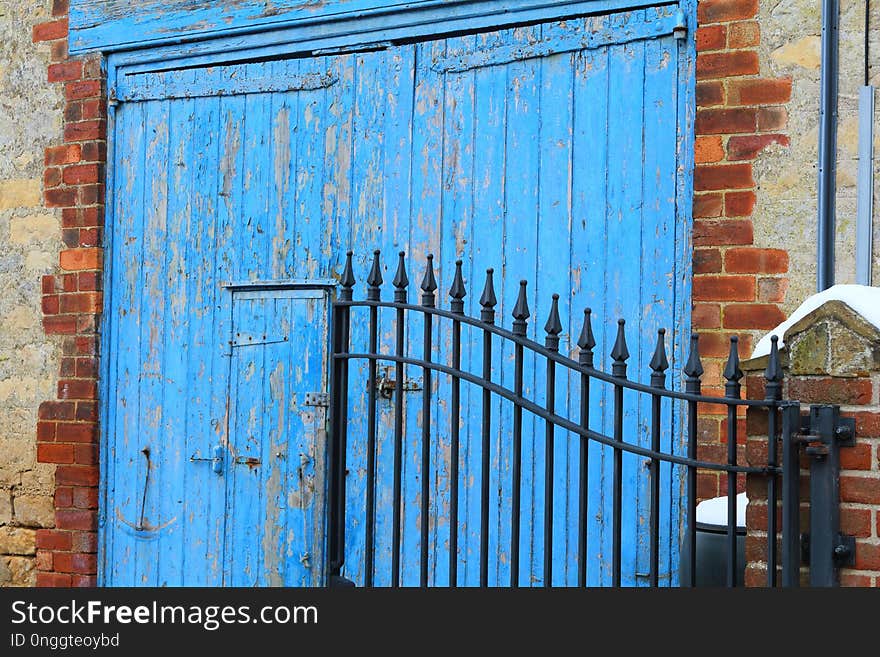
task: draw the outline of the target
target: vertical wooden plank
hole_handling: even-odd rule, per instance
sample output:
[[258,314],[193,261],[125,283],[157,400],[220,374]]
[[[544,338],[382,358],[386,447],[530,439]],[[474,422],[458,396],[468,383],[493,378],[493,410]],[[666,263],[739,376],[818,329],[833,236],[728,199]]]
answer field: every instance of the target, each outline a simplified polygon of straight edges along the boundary
[[[543,327],[549,314],[553,293],[560,294],[560,312],[567,326],[567,318],[571,315],[570,288],[571,265],[566,259],[560,260],[558,246],[561,241],[569,242],[571,233],[570,194],[571,172],[572,76],[572,54],[567,53],[541,58],[540,63],[540,81],[539,182],[537,228],[537,256],[535,321],[540,330],[542,344],[545,333]],[[558,428],[555,432],[554,466],[553,545],[554,564],[552,582],[554,586],[576,583],[575,557],[577,548],[576,534],[569,531],[569,518],[577,519],[576,504],[577,479],[568,481],[570,464],[577,459],[578,450],[570,450],[570,435]],[[570,413],[568,376],[563,368],[558,368],[556,383],[556,409],[559,414],[568,417]],[[552,41],[566,36],[571,28],[566,21],[544,25],[541,34],[542,39]],[[564,330],[560,337],[559,352],[567,355],[571,345],[570,333]],[[539,440],[541,454],[540,485],[543,486],[543,458],[545,438]]]
[[[633,260],[641,255],[642,191],[642,133],[644,70],[644,44],[639,42],[610,47],[609,99],[616,99],[617,110],[609,115],[608,257],[606,265],[609,279],[607,305],[610,317],[626,319],[629,325],[628,340],[630,354],[641,354],[640,337],[637,333],[641,287],[640,268]],[[622,581],[629,586],[635,583],[636,553],[638,522],[637,505],[624,504],[622,511]],[[638,401],[635,395],[624,393],[624,438],[630,443],[638,441]],[[623,454],[623,488],[634,497],[642,461],[630,454]],[[629,377],[639,377],[640,370],[637,356],[629,361]]]
[[[646,43],[645,66],[644,135],[644,168],[643,179],[644,199],[642,252],[643,274],[642,312],[639,333],[642,337],[641,364],[649,363],[650,356],[648,336],[662,327],[672,326],[675,319],[676,266],[675,251],[671,246],[676,224],[676,125],[677,45],[674,39],[668,37]],[[660,583],[667,583],[671,567],[669,551],[670,516],[663,512],[661,516]],[[671,506],[672,472],[668,464],[660,464],[661,490],[660,510]],[[664,404],[661,415],[661,449],[668,452],[672,448],[671,431],[671,405]],[[649,565],[644,554],[650,537],[644,532],[640,534],[640,573]],[[639,498],[644,504],[639,516],[647,515],[649,502],[647,486],[649,480],[646,476],[639,492]],[[650,435],[650,416],[645,409],[642,414],[646,428],[640,435]]]

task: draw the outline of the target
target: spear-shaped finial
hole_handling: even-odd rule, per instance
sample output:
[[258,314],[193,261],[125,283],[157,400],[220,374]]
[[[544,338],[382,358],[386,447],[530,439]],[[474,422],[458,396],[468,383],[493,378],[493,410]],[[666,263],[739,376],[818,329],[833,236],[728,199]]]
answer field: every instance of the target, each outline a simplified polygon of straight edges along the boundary
[[562,326],[559,314],[558,306],[559,298],[559,294],[553,294],[550,314],[546,323],[544,329],[547,334],[545,340],[545,346],[552,351],[558,351],[559,341],[559,335],[562,331]]
[[530,316],[530,313],[527,301],[527,280],[521,280],[519,286],[519,291],[516,303],[512,314],[514,318],[513,327],[513,334],[521,336],[526,336],[527,330],[527,320]]
[[371,269],[368,276],[367,281],[368,288],[367,293],[367,299],[371,301],[380,301],[380,287],[384,281],[381,273],[380,254],[380,250],[375,250]]
[[783,375],[780,360],[779,349],[778,345],[779,339],[777,335],[771,335],[771,348],[766,369],[764,375],[766,380],[765,395],[765,400],[781,400]]
[[743,373],[740,367],[740,360],[738,352],[738,336],[732,336],[730,339],[730,348],[729,355],[726,366],[723,372],[723,376],[727,380],[726,387],[726,396],[731,397],[739,397],[741,386],[739,382],[743,378]]
[[395,288],[394,295],[394,301],[397,303],[407,303],[407,287],[410,283],[406,273],[405,258],[405,252],[400,250],[399,254],[398,267],[394,278],[392,282]]
[[669,364],[666,352],[665,341],[666,329],[660,328],[658,332],[657,342],[654,353],[649,365],[652,371],[651,378],[651,386],[661,388],[665,386],[665,371],[669,368]]
[[346,301],[351,301],[353,298],[353,291],[352,289],[356,282],[353,272],[352,260],[353,253],[350,249],[346,254],[346,262],[340,282],[342,288],[341,293],[341,300]]
[[451,306],[451,312],[458,314],[463,314],[464,310],[464,304],[463,300],[467,293],[464,283],[462,271],[462,260],[455,261],[455,272],[453,282],[448,294],[452,297]]
[[686,392],[699,392],[701,383],[700,378],[704,371],[700,358],[699,347],[699,336],[695,333],[691,335],[690,344],[690,352],[686,363],[683,369],[686,379]]
[[481,321],[491,324],[494,323],[494,317],[495,313],[494,308],[498,302],[495,294],[493,278],[494,269],[490,268],[486,270],[486,280],[483,292],[480,301],[482,307],[481,314]]
[[421,284],[421,288],[423,292],[422,297],[422,305],[426,307],[435,307],[435,292],[437,289],[437,284],[434,272],[433,264],[434,254],[427,254],[427,262],[426,271]]
[[622,378],[626,378],[626,361],[630,355],[627,347],[625,333],[625,320],[619,318],[616,340],[611,353],[612,361],[612,376]]
[[591,319],[591,308],[585,308],[584,313],[584,320],[581,332],[577,343],[580,351],[579,358],[579,363],[586,366],[591,367],[594,365],[594,359],[593,348],[597,345],[593,333]]

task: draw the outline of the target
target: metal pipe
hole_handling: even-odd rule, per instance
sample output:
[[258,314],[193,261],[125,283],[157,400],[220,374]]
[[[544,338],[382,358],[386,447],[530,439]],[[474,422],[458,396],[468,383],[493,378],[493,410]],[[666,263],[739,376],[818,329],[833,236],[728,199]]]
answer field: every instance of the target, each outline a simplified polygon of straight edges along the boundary
[[856,283],[864,285],[872,285],[873,200],[874,177],[873,172],[874,105],[875,101],[874,87],[870,83],[870,46],[869,42],[870,28],[870,0],[865,1],[864,48],[864,86],[860,89],[859,102],[859,145],[857,225],[856,232]]
[[818,227],[817,287],[820,292],[834,285],[835,260],[834,255],[837,131],[838,96],[839,6],[839,0],[822,0],[821,75],[818,169]]

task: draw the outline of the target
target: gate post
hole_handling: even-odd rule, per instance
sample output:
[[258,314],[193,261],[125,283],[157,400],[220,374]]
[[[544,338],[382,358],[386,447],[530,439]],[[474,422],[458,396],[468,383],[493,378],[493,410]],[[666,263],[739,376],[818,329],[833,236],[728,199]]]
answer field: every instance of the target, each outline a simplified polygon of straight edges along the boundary
[[[880,586],[880,330],[842,301],[829,301],[785,330],[781,361],[785,373],[782,399],[799,400],[802,407],[783,408],[782,464],[785,471],[781,511],[783,528],[781,551],[783,558],[782,584],[790,586],[800,583],[816,586]],[[747,482],[748,495],[746,561],[746,585],[767,585],[767,489],[765,476],[750,475]],[[747,419],[747,461],[754,466],[766,466],[768,422],[767,410],[750,407]],[[768,361],[766,356],[743,362],[749,399],[765,399],[763,371]],[[786,556],[799,548],[804,558],[803,568],[785,568]]]

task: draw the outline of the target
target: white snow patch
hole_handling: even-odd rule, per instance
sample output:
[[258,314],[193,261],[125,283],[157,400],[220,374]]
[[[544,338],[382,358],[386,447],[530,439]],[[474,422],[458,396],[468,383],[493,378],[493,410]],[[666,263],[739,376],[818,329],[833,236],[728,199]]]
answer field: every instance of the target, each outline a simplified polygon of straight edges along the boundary
[[801,319],[827,302],[833,300],[838,300],[844,302],[867,321],[880,329],[880,288],[871,286],[840,284],[809,297],[793,312],[791,316],[768,333],[756,344],[751,357],[756,358],[769,354],[771,349],[771,335],[779,336],[779,348],[783,347],[783,338],[785,331]]
[[[727,526],[728,520],[727,496],[724,496],[706,500],[699,503],[696,508],[696,521],[703,524]],[[745,492],[736,495],[736,500],[737,514],[736,512],[737,527],[746,527],[746,508],[748,504],[748,499]]]

